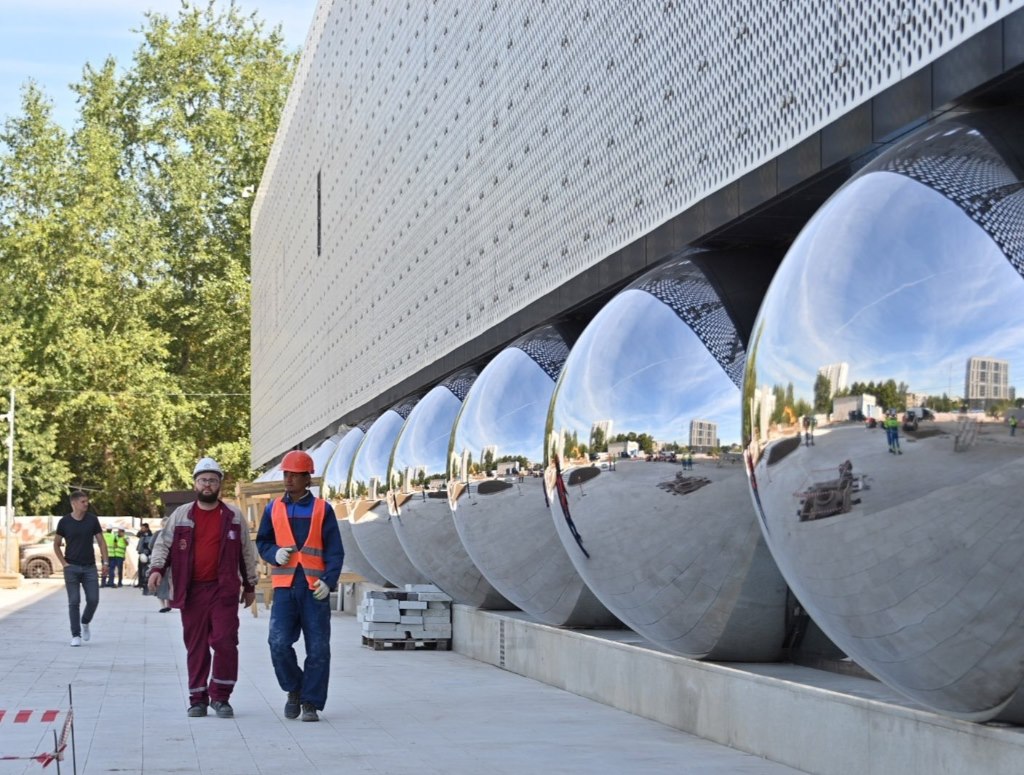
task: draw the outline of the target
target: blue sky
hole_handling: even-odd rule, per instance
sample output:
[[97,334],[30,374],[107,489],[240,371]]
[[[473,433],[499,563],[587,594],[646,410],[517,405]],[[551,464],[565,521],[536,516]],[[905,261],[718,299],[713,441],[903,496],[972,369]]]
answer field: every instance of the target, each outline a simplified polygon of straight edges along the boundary
[[[54,119],[66,128],[71,128],[77,114],[74,96],[68,85],[79,80],[85,63],[100,65],[108,55],[113,55],[122,69],[130,65],[132,54],[142,37],[131,30],[141,28],[146,10],[174,16],[182,5],[179,0],[0,0],[0,122],[20,112],[20,93],[23,83],[30,78],[39,83],[55,105]],[[289,49],[302,48],[316,8],[317,0],[236,0],[236,5],[245,13],[257,12],[268,28],[280,24]],[[204,8],[207,0],[197,0],[196,4]],[[227,7],[227,0],[217,0],[219,6]]]

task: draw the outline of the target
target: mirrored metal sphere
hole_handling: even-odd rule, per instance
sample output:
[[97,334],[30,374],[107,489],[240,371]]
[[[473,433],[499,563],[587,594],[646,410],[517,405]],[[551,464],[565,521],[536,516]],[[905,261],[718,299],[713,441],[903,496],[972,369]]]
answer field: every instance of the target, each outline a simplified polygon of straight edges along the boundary
[[344,560],[345,569],[357,573],[369,582],[383,587],[388,582],[372,565],[363,554],[354,537],[344,498],[346,492],[354,456],[372,421],[367,421],[349,430],[339,441],[324,471],[321,486],[322,497],[331,502],[337,516],[345,555]]
[[374,569],[395,587],[407,585],[431,583],[409,560],[391,524],[392,518],[386,502],[388,465],[394,444],[404,423],[419,398],[408,398],[386,411],[370,426],[354,456],[348,488],[347,512],[355,541],[364,556]]
[[[702,272],[685,256],[668,261],[621,292],[598,313],[571,350],[555,390],[547,426],[548,481],[557,531],[579,573],[604,605],[630,627],[653,642],[690,657],[726,660],[768,660],[778,658],[784,634],[785,586],[763,542],[750,501],[740,455],[740,384],[745,350],[725,307]],[[692,452],[692,468],[684,463]]]
[[452,429],[466,394],[478,373],[471,369],[458,372],[429,391],[411,412],[396,442],[390,474],[392,505],[397,514],[392,523],[400,541],[411,561],[433,583],[459,603],[487,609],[507,609],[512,605],[494,589],[473,563],[461,542],[448,506],[448,459]]
[[322,477],[327,465],[337,446],[343,434],[335,434],[317,444],[309,450],[310,457],[314,460],[314,477]]
[[607,626],[618,622],[586,587],[557,536],[545,496],[542,475],[544,426],[555,383],[570,349],[565,335],[554,326],[545,326],[520,338],[490,361],[470,389],[453,430],[449,488],[452,515],[460,537],[471,558],[490,583],[513,604],[546,625],[582,627]]
[[1014,385],[1024,369],[1024,186],[1020,168],[1022,124],[1019,117],[965,116],[921,130],[873,161],[839,190],[809,222],[791,248],[768,291],[755,326],[744,384],[744,431],[752,468],[751,485],[769,544],[790,586],[815,621],[851,658],[897,690],[935,710],[966,719],[992,719],[1017,692],[1024,677],[1024,513],[1020,495],[1024,472],[1024,433],[1017,433]]

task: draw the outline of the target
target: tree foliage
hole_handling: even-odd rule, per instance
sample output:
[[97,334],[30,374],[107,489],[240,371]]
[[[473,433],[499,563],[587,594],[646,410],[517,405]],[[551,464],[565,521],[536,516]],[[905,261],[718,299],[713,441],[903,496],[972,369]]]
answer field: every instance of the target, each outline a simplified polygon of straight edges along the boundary
[[279,29],[267,31],[259,18],[242,14],[235,5],[183,3],[176,17],[147,13],[132,63],[121,73],[113,60],[85,68],[76,86],[80,115],[70,132],[54,124],[49,99],[31,82],[24,87],[20,115],[6,118],[0,137],[0,276],[7,300],[0,311],[0,405],[6,411],[6,385],[16,388],[15,507],[19,513],[48,513],[74,485],[90,488],[102,513],[152,513],[157,492],[187,486],[192,463],[199,455],[214,454],[233,476],[249,476],[249,256],[251,196],[258,184],[298,58],[285,50]]

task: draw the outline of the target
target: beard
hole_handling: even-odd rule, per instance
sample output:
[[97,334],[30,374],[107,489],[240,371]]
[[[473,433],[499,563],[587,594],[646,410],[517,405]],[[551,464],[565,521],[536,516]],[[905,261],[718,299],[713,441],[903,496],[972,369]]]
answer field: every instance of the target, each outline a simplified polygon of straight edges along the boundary
[[196,499],[203,503],[210,504],[216,503],[219,499],[219,491],[215,492],[199,492]]

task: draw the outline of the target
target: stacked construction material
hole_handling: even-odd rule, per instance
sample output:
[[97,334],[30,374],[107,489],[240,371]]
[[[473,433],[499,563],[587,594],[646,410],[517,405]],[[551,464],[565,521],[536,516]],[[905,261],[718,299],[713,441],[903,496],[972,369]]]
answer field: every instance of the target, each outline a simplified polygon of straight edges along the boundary
[[403,648],[407,650],[418,648],[450,650],[452,630],[451,621],[451,598],[433,585],[406,585],[404,590],[375,590],[367,592],[358,610],[358,619],[362,625],[362,644],[380,651],[385,648]]

